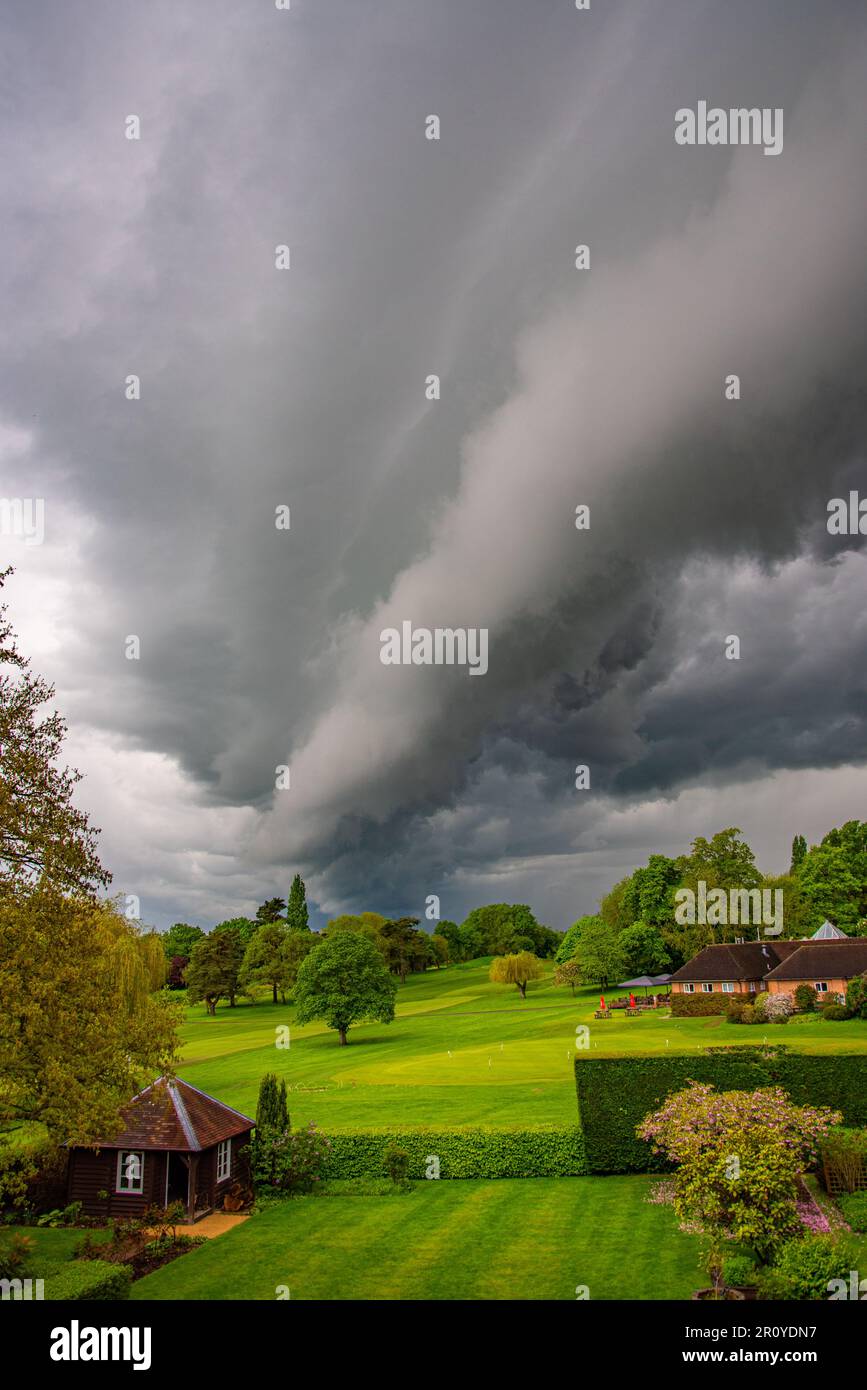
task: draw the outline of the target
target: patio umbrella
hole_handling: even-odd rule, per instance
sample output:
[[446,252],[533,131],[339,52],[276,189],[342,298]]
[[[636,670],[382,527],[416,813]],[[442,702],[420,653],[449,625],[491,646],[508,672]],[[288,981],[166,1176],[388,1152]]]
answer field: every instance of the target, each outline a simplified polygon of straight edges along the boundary
[[631,989],[639,987],[644,987],[646,996],[648,987],[652,986],[660,982],[657,978],[644,975],[639,977],[620,983],[618,987],[624,989],[628,988]]

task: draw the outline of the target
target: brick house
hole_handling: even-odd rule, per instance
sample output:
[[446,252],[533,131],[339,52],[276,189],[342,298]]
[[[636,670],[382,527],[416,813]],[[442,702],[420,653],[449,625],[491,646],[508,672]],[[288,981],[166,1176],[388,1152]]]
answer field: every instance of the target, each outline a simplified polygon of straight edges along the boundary
[[71,1146],[69,1153],[68,1202],[80,1201],[87,1215],[106,1217],[141,1215],[150,1205],[166,1206],[178,1200],[184,1203],[190,1221],[215,1207],[239,1175],[239,1160],[256,1122],[184,1081],[162,1077],[134,1097],[122,1113],[123,1127],[118,1135],[87,1148]]
[[807,940],[778,940],[715,944],[705,948],[672,975],[671,989],[674,994],[697,995],[721,994],[748,999],[760,991],[793,993],[799,984],[806,983],[823,996],[844,996],[850,979],[867,972],[867,939],[824,936]]

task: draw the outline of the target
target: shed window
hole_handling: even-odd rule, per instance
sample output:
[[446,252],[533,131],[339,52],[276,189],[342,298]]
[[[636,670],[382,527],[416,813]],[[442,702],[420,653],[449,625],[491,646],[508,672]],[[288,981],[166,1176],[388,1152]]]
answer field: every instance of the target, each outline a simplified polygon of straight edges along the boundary
[[221,1182],[225,1180],[230,1176],[231,1166],[231,1140],[226,1140],[219,1143],[217,1153],[217,1182]]
[[702,991],[706,993],[713,993],[713,984],[708,982],[702,983]]
[[116,1186],[116,1193],[143,1194],[143,1179],[144,1153],[140,1151],[120,1151],[118,1155]]

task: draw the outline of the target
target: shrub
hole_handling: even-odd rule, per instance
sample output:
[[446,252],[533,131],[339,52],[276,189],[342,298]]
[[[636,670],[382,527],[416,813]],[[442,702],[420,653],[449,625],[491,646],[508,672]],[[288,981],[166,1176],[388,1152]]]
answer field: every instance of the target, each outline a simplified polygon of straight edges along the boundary
[[725,1260],[723,1266],[723,1282],[730,1287],[748,1287],[754,1285],[757,1279],[756,1261],[749,1255],[735,1255]]
[[818,995],[816,990],[811,986],[805,983],[801,983],[796,988],[794,992],[794,1000],[797,1011],[810,1013],[815,1012]]
[[835,1004],[829,1004],[822,1009],[820,1016],[823,1021],[847,1021],[851,1016],[849,1011],[845,1005]]
[[38,1126],[23,1127],[11,1136],[4,1136],[0,1146],[0,1204],[12,1206],[20,1212],[25,1210],[38,1211],[61,1207],[66,1199],[68,1151],[58,1145]]
[[757,1024],[762,1021],[756,1014],[755,1006],[751,1004],[747,1004],[742,1007],[741,1012],[740,1020],[742,1024],[749,1025]]
[[323,1167],[322,1178],[345,1179],[363,1177],[382,1178],[386,1149],[394,1143],[409,1153],[408,1178],[423,1179],[435,1169],[431,1159],[438,1159],[440,1178],[459,1179],[575,1176],[587,1173],[583,1137],[578,1126],[542,1126],[530,1129],[501,1130],[483,1127],[471,1127],[442,1130],[427,1129],[402,1131],[381,1129],[331,1135],[331,1147]]
[[25,1277],[30,1273],[34,1243],[31,1237],[18,1233],[12,1234],[0,1233],[0,1278],[9,1279]]
[[867,1125],[867,1055],[858,1053],[821,1055],[792,1053],[782,1044],[746,1044],[706,1049],[690,1056],[678,1054],[634,1055],[627,1057],[576,1056],[574,1062],[579,1115],[583,1133],[588,1173],[659,1171],[669,1166],[635,1136],[635,1127],[672,1092],[682,1090],[690,1080],[709,1082],[720,1090],[747,1089],[779,1084],[797,1105],[828,1105],[842,1112],[845,1125]]
[[82,1204],[79,1200],[61,1209],[55,1209],[40,1216],[36,1224],[40,1227],[47,1227],[53,1229],[68,1226],[76,1227],[84,1223],[82,1216]]
[[307,1192],[319,1181],[322,1168],[331,1146],[331,1141],[317,1131],[315,1124],[311,1122],[303,1129],[279,1134],[274,1131],[265,1131],[265,1136],[258,1146],[253,1166],[253,1176],[258,1185],[288,1192]]
[[867,1233],[867,1191],[862,1190],[852,1193],[843,1193],[840,1198],[840,1208],[847,1223],[854,1232]]
[[74,1260],[65,1265],[55,1274],[46,1279],[45,1299],[57,1301],[100,1301],[125,1299],[129,1297],[132,1271],[128,1266],[99,1260],[78,1261]]
[[696,1017],[726,1014],[733,1003],[749,1003],[751,998],[750,994],[726,994],[719,992],[708,994],[684,994],[672,992],[670,999],[672,1017]]
[[758,997],[764,1000],[762,1011],[766,1021],[776,1023],[786,1023],[793,1012],[793,1005],[791,997],[786,993],[769,994]]
[[779,1250],[773,1266],[760,1274],[758,1284],[762,1297],[770,1299],[793,1300],[828,1300],[830,1294],[829,1283],[835,1279],[843,1279],[848,1286],[850,1270],[857,1267],[857,1256],[852,1240],[830,1234],[812,1234],[785,1243]]
[[400,1185],[405,1184],[408,1178],[410,1159],[409,1151],[391,1143],[385,1151],[384,1160],[386,1170],[394,1185]]
[[846,995],[846,1006],[851,1016],[867,1020],[867,974],[853,978],[849,983]]
[[766,1011],[771,997],[768,991],[764,991],[755,994],[753,997],[754,1017],[756,1022],[767,1022],[768,1020]]

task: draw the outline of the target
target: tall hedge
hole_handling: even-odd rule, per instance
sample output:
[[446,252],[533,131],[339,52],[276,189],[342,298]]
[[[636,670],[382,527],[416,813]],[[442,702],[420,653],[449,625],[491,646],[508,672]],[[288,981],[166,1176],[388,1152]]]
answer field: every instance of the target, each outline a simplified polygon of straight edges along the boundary
[[782,1045],[739,1046],[707,1049],[697,1054],[632,1055],[628,1057],[577,1057],[575,1065],[579,1116],[584,1136],[588,1172],[613,1173],[662,1170],[666,1165],[661,1156],[653,1155],[650,1144],[636,1138],[635,1127],[671,1093],[685,1088],[691,1080],[713,1084],[719,1091],[751,1089],[780,1084],[796,1104],[827,1105],[842,1112],[845,1124],[867,1125],[867,1054],[808,1055],[790,1052]]
[[480,1127],[441,1129],[378,1129],[329,1135],[330,1149],[321,1172],[325,1178],[384,1177],[386,1173],[384,1158],[385,1151],[392,1143],[407,1151],[410,1157],[408,1178],[425,1179],[430,1157],[439,1158],[439,1174],[442,1179],[508,1178],[584,1175],[587,1171],[582,1132],[577,1125],[503,1130]]

